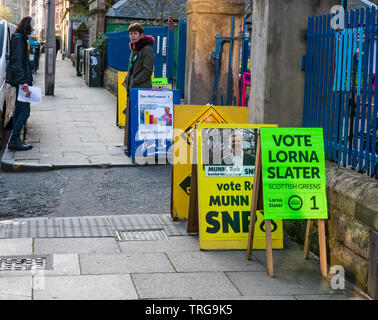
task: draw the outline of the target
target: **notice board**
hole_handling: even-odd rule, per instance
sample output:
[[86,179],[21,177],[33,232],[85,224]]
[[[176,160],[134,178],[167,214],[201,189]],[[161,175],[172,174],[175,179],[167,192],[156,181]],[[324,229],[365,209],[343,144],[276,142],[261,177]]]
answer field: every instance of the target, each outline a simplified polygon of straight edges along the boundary
[[134,89],[130,89],[130,126],[128,146],[131,146],[131,151],[132,161],[135,162],[135,157],[143,158],[154,157],[170,157],[172,154],[171,148],[173,139],[173,122],[174,106],[180,104],[180,94],[179,90]]

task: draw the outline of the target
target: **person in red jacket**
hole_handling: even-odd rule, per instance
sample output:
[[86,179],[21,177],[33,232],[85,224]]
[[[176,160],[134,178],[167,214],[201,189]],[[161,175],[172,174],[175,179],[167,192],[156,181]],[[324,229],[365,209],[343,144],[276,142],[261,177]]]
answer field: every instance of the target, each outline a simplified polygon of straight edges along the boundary
[[131,130],[129,125],[130,119],[130,110],[129,106],[130,102],[130,88],[152,88],[152,83],[151,79],[154,67],[154,52],[153,48],[154,42],[154,38],[148,35],[144,35],[144,30],[142,25],[138,23],[132,23],[128,29],[130,40],[129,46],[131,50],[128,73],[123,84],[127,91],[127,108],[123,111],[126,115],[125,140],[124,142],[126,147],[125,152],[129,154],[128,148],[131,142],[130,139]]

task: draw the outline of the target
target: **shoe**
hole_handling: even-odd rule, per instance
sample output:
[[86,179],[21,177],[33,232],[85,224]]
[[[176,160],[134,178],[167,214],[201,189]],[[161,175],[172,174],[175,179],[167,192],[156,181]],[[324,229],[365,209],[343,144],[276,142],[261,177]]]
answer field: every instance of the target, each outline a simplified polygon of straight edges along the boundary
[[34,147],[30,144],[28,144],[24,142],[22,143],[30,149],[31,149]]
[[32,149],[32,145],[26,144],[22,141],[22,140],[18,139],[14,141],[10,141],[8,145],[8,149],[12,151],[23,151]]

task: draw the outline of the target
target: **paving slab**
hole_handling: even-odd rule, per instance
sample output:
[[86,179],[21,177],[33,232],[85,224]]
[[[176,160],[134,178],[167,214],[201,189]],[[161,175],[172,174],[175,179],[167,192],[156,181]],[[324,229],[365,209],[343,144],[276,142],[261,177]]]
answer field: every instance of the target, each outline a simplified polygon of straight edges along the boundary
[[24,219],[24,218],[15,219],[11,219],[12,223],[8,225],[11,227],[20,226],[24,226],[36,228],[43,227],[58,227],[58,222],[53,219],[51,219],[47,217],[37,217],[33,218],[28,218]]
[[143,273],[166,272],[175,272],[175,271],[167,257],[164,253],[134,253],[132,254],[116,254],[90,255],[82,254],[79,256],[81,269],[82,274],[109,274],[132,273]]
[[57,239],[34,239],[34,254],[49,254],[66,253],[91,254],[114,253],[120,253],[120,250],[117,244],[115,239],[109,238],[61,238]]
[[80,268],[78,254],[53,254],[53,270],[45,270],[45,274],[46,276],[57,275],[80,275]]
[[313,271],[303,270],[302,272],[292,271],[276,271],[274,278],[268,277],[266,272],[227,272],[226,274],[242,294],[246,296],[277,295],[302,295],[306,294],[310,295],[323,294],[330,294],[337,293],[331,289],[330,284],[327,280],[323,278],[320,274]]
[[344,294],[341,290],[341,293],[336,294],[332,294],[312,295],[296,295],[294,296],[296,300],[328,300],[326,301],[333,300],[367,300],[366,298],[361,295],[354,295]]
[[151,298],[152,299],[180,297],[191,297],[196,295],[203,296],[222,296],[231,298],[240,296],[239,292],[225,274],[221,272],[202,272],[198,273],[165,273],[143,274],[132,274],[132,278],[138,293],[141,299]]
[[91,227],[79,227],[61,228],[60,233],[61,231],[61,237],[72,238],[84,238],[105,237],[113,237],[114,239],[115,234],[113,230],[109,227],[93,227],[89,226]]
[[0,225],[0,238],[5,238],[6,234],[6,229],[7,229],[6,225]]
[[6,256],[25,255],[29,255],[33,253],[33,246],[32,248],[33,239],[26,239],[20,238],[22,239],[1,239],[0,242],[0,256]]
[[232,297],[210,296],[198,296],[196,295],[191,298],[194,300],[221,300],[219,301],[226,300],[249,300],[247,301],[254,300],[295,300],[297,299],[293,296],[285,295],[265,296],[246,296]]
[[[110,227],[110,225],[108,221],[106,216],[94,216],[92,217],[78,217],[56,218],[51,219],[62,228],[78,227]],[[74,192],[77,193],[79,190],[75,188]],[[79,189],[83,186],[78,186]]]
[[44,278],[44,287],[38,285],[38,289],[34,289],[35,282],[33,281],[33,296],[34,300],[116,300],[139,299],[129,274],[120,274],[118,275],[92,275],[70,276],[48,276]]
[[205,272],[228,271],[265,271],[265,267],[259,262],[255,260],[247,261],[245,251],[203,251],[201,252],[169,252],[168,255],[170,260],[178,272]]
[[[295,250],[288,248],[286,248],[282,250],[273,250],[273,262],[275,270],[286,271],[296,271],[300,272],[303,270],[311,270],[316,271],[320,270],[320,260],[311,255],[308,259],[303,259],[303,250]],[[261,262],[266,267],[266,250],[254,250],[253,253],[257,261]]]
[[24,277],[0,278],[0,300],[32,300],[32,277],[30,276],[28,277]]
[[[76,71],[69,60],[57,59],[56,70],[57,76],[55,84],[54,96],[43,96],[41,104],[33,104],[31,115],[28,121],[28,129],[27,142],[33,143],[33,149],[25,152],[12,152],[6,150],[1,160],[2,168],[6,171],[25,171],[49,169],[53,168],[94,166],[109,165],[122,165],[127,166],[132,164],[130,159],[123,153],[117,152],[114,159],[114,150],[106,148],[123,147],[124,129],[116,126],[116,98],[103,88],[94,88],[86,86],[83,79],[76,77]],[[44,61],[42,57],[40,67],[41,71],[34,76],[34,81],[36,86],[44,87]],[[89,143],[93,143],[91,147],[87,148]],[[82,146],[82,150],[76,150]],[[18,165],[16,170],[14,164]]]
[[107,219],[111,227],[115,230],[129,231],[140,230],[150,230],[154,229],[158,230],[162,229],[162,227],[154,215],[118,215],[116,216],[111,216]]
[[188,236],[186,224],[183,223],[171,222],[171,224],[167,224],[163,225],[163,227],[164,231],[167,236]]
[[135,241],[119,242],[119,245],[123,253],[148,252],[165,252],[200,251],[198,240],[198,236],[178,236],[176,237],[171,237],[167,240],[149,241]]
[[60,237],[60,232],[59,227],[29,227],[25,225],[21,225],[14,228],[7,228],[6,237],[7,238],[55,238]]

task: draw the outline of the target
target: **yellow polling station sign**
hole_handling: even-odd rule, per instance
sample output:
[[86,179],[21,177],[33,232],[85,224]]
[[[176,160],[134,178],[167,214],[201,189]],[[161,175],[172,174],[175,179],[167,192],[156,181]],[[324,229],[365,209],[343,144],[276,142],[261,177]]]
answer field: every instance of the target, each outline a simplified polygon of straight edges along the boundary
[[195,131],[195,125],[199,123],[248,123],[248,108],[231,106],[216,106],[208,105],[204,106],[196,105],[176,105],[174,115],[174,133],[173,166],[172,207],[172,217],[187,218],[188,216],[190,192],[190,187],[192,167],[192,162]]
[[[278,127],[274,125],[258,125],[218,124],[198,124],[196,131],[197,142],[198,178],[198,211],[200,248],[206,250],[247,249],[251,212],[251,208],[256,154],[258,134],[258,129],[264,127]],[[254,249],[266,249],[264,212],[257,211],[257,218],[255,226]],[[283,233],[282,220],[271,220],[272,244],[274,249],[283,249]]]
[[[118,127],[125,127],[126,123],[126,116],[124,112],[127,106],[127,91],[125,87],[124,88],[123,83],[128,73],[128,72],[117,71],[117,117],[116,122]],[[160,82],[152,87],[159,88],[167,88],[172,89],[172,85],[171,84],[167,85],[162,85]],[[153,72],[152,77],[153,78],[154,77],[154,73]]]
[[122,83],[123,83],[127,75],[127,72],[124,72],[118,71],[117,75],[118,79],[118,83],[117,104],[117,126],[120,127],[124,127],[126,123],[126,116],[124,112],[127,106],[127,91],[125,87],[124,87]]

